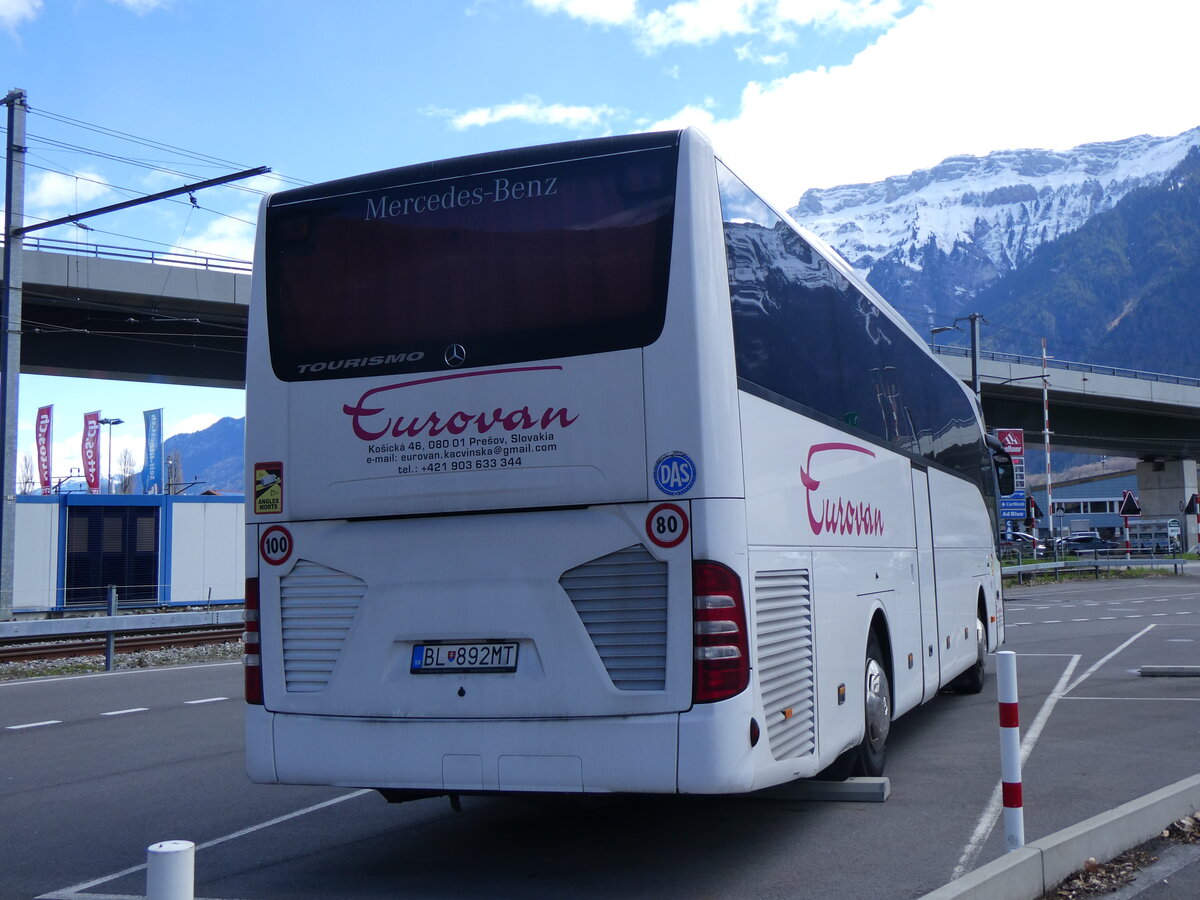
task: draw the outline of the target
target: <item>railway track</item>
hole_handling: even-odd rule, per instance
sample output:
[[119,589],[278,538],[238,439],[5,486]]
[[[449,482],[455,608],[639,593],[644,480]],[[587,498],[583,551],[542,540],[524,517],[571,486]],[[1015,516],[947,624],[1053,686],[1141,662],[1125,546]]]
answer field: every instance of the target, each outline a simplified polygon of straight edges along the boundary
[[[132,653],[142,651],[197,646],[230,642],[240,640],[244,628],[239,625],[166,633],[153,633],[116,636],[114,650],[118,653]],[[76,640],[0,645],[0,663],[63,659],[82,656],[105,655],[105,636],[101,636]]]

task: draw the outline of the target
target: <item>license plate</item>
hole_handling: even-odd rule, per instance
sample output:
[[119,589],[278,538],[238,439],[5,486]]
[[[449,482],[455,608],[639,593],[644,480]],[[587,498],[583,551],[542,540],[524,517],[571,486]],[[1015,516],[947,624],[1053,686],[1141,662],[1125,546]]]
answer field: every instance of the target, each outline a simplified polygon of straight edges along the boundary
[[516,671],[519,646],[517,642],[482,641],[478,642],[430,642],[414,645],[410,670],[411,674],[437,674],[470,672],[491,673]]

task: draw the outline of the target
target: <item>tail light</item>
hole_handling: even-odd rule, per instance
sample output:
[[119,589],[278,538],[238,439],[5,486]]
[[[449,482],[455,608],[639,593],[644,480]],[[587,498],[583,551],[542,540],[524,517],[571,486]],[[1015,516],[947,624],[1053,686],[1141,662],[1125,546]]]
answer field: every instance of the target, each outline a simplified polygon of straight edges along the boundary
[[696,560],[693,564],[693,636],[694,658],[693,703],[703,703],[719,701],[740,693],[749,684],[749,652],[744,604],[740,580],[732,570],[720,563]]
[[245,699],[248,704],[263,705],[264,701],[262,672],[260,650],[259,583],[258,578],[247,578],[245,584],[244,630],[243,637],[245,648],[243,659],[245,691]]

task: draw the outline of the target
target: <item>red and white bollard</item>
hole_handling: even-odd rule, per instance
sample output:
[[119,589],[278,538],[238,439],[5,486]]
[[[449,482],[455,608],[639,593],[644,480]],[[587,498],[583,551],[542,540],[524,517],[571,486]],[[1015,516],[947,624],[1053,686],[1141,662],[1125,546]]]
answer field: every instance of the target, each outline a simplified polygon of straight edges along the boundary
[[999,651],[997,660],[1003,812],[1006,851],[1011,851],[1021,848],[1025,843],[1023,819],[1023,808],[1016,664],[1016,654],[1012,651]]

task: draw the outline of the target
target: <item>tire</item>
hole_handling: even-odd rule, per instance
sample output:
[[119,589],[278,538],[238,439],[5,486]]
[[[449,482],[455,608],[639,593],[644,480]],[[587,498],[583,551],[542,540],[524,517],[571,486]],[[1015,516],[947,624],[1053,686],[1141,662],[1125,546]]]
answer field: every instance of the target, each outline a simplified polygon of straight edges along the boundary
[[957,693],[964,694],[977,694],[982,692],[986,678],[986,630],[983,620],[977,617],[977,658],[975,663],[967,670],[956,678],[951,684],[952,689]]
[[864,671],[864,719],[865,731],[863,739],[857,750],[855,774],[876,777],[883,775],[886,758],[886,740],[890,729],[892,717],[892,691],[883,656],[876,633],[872,629],[867,646]]

